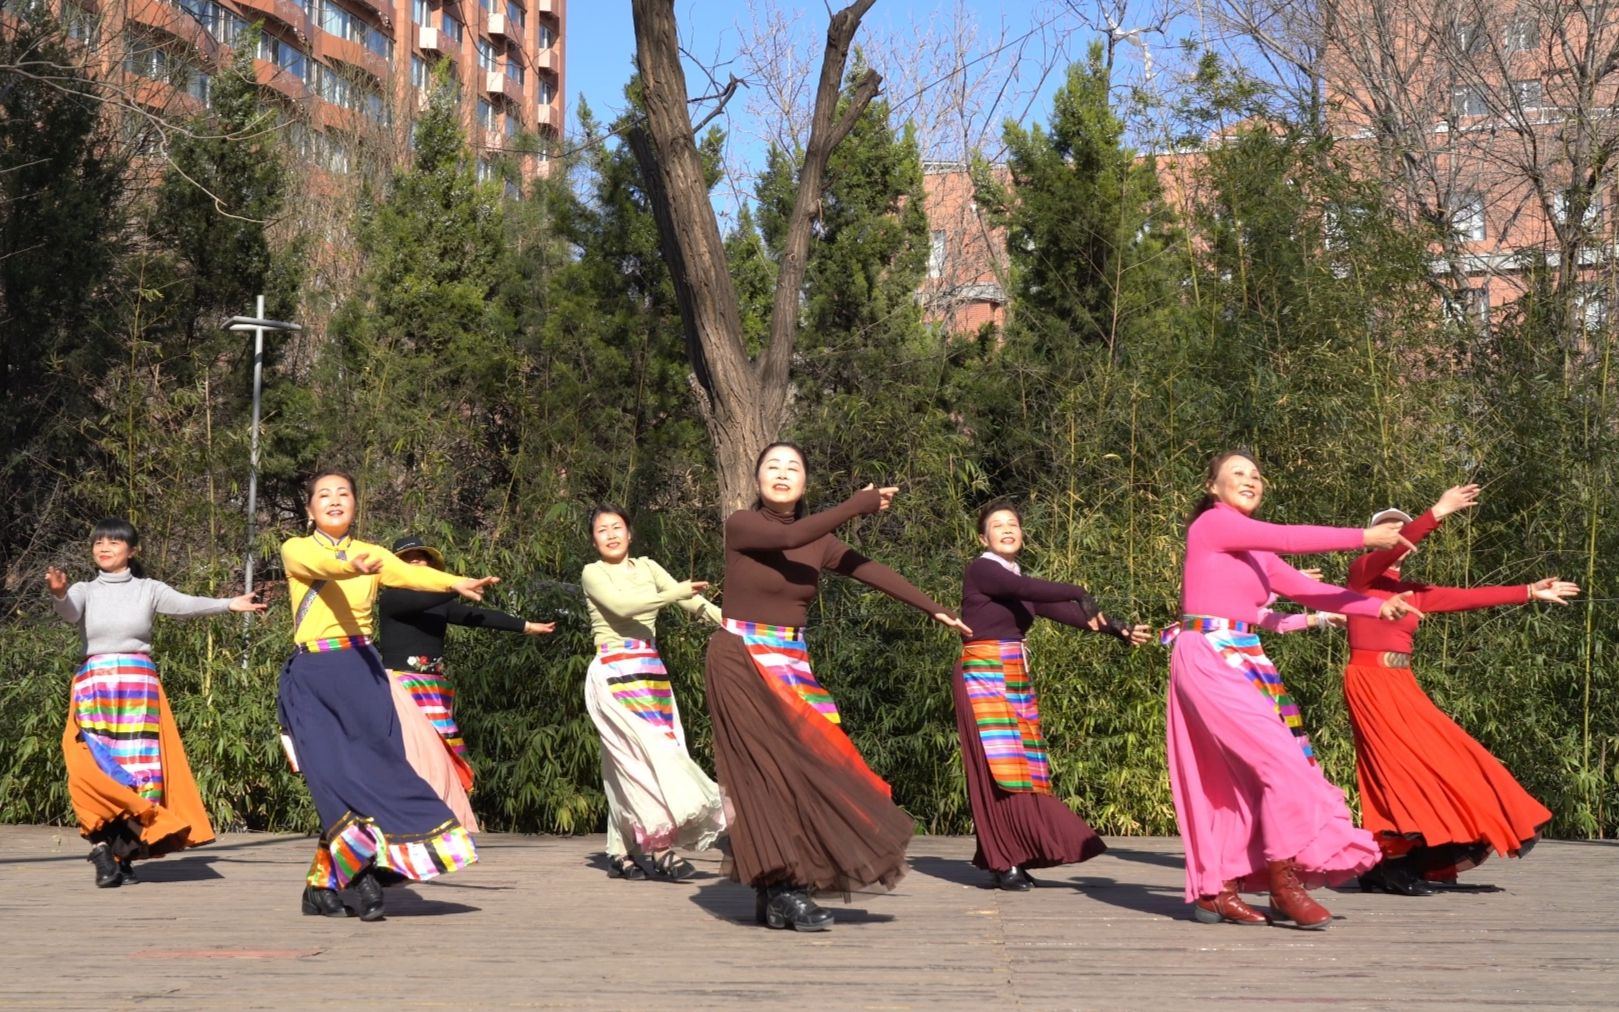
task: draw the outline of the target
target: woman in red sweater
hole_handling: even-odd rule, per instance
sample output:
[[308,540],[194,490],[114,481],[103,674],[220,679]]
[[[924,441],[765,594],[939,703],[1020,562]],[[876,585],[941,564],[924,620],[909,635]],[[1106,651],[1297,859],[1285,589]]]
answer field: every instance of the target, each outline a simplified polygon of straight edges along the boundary
[[[1377,838],[1385,859],[1360,879],[1362,889],[1421,896],[1433,891],[1428,881],[1447,881],[1482,862],[1490,852],[1519,857],[1531,847],[1552,813],[1530,796],[1492,755],[1435,706],[1418,685],[1410,666],[1412,640],[1420,619],[1413,615],[1390,623],[1350,616],[1347,624],[1351,656],[1345,672],[1345,693],[1354,733],[1363,826]],[[1541,601],[1563,604],[1579,592],[1578,585],[1552,577],[1531,584],[1464,589],[1434,586],[1402,579],[1400,562],[1406,547],[1365,553],[1351,565],[1349,588],[1381,599],[1407,591],[1420,613],[1451,612]],[[1413,545],[1437,528],[1443,517],[1476,504],[1478,485],[1462,485],[1447,490],[1431,509],[1415,520],[1389,509],[1373,518],[1374,522],[1391,517],[1408,520],[1401,533]]]

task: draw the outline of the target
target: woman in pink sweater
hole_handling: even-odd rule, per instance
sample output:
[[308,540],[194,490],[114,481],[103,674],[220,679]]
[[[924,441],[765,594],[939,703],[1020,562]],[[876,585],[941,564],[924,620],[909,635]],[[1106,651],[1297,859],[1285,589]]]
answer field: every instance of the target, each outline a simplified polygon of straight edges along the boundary
[[1328,783],[1317,766],[1296,705],[1263,650],[1256,629],[1272,593],[1333,613],[1394,619],[1414,611],[1401,594],[1382,601],[1313,580],[1281,560],[1276,553],[1298,554],[1392,546],[1403,542],[1396,524],[1362,529],[1267,524],[1251,518],[1262,500],[1264,483],[1257,464],[1244,453],[1227,452],[1211,462],[1205,494],[1189,522],[1184,569],[1181,631],[1174,643],[1168,699],[1167,743],[1171,786],[1186,857],[1186,897],[1198,921],[1260,925],[1268,919],[1241,900],[1239,890],[1269,888],[1273,919],[1302,928],[1326,928],[1332,917],[1304,889],[1353,877],[1374,865],[1381,856],[1370,834],[1355,827],[1341,790]]

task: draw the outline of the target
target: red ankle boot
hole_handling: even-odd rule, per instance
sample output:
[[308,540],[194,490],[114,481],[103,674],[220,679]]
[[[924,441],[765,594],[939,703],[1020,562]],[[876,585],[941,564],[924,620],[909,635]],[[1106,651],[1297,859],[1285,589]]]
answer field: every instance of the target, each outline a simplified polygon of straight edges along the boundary
[[1194,905],[1194,917],[1198,922],[1210,924],[1229,923],[1248,926],[1268,925],[1269,919],[1252,908],[1239,897],[1233,882],[1222,883],[1222,891],[1216,896],[1199,898]]
[[1305,890],[1299,879],[1294,861],[1290,859],[1283,861],[1274,861],[1269,863],[1271,905],[1276,914],[1276,921],[1291,921],[1295,927],[1302,929],[1323,929],[1329,926],[1332,916],[1328,910],[1313,899]]

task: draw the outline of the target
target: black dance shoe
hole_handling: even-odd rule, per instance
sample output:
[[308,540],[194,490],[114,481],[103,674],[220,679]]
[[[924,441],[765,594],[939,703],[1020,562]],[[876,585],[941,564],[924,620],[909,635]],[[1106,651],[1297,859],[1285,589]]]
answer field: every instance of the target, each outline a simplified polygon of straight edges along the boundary
[[138,884],[141,880],[137,876],[133,867],[132,861],[129,857],[125,857],[118,860],[118,864],[124,884]]
[[1359,877],[1360,888],[1364,892],[1377,891],[1393,895],[1416,896],[1434,895],[1436,889],[1419,876],[1403,861],[1386,859]]
[[358,901],[358,915],[363,922],[373,922],[383,919],[385,915],[383,886],[376,876],[372,867],[366,867],[350,882],[350,887]]
[[759,891],[763,901],[757,909],[761,922],[771,929],[785,929],[790,927],[798,932],[811,932],[829,930],[835,922],[832,913],[817,905],[806,890],[784,885]]
[[306,885],[302,898],[302,911],[304,915],[314,916],[343,917],[349,916],[349,912],[336,890]]
[[610,878],[632,881],[646,880],[647,876],[645,871],[635,859],[628,855],[610,855],[608,859],[608,873]]
[[1004,871],[998,870],[992,871],[992,883],[991,888],[1007,891],[1014,891],[1023,892],[1028,891],[1034,887],[1034,881],[1020,868],[1015,867]]
[[86,859],[95,867],[95,885],[99,888],[113,888],[122,884],[124,877],[118,862],[113,856],[107,843],[103,842],[94,845]]

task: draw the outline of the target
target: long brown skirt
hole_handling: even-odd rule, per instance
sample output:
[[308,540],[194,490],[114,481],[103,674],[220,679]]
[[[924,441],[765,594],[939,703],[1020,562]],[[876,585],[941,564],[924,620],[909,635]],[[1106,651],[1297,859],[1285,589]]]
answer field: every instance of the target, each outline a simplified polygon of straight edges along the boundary
[[709,640],[705,669],[719,784],[735,811],[729,830],[731,852],[726,869],[733,881],[758,888],[781,883],[846,894],[873,886],[892,888],[906,872],[906,850],[914,828],[914,820],[891,801],[886,784],[866,767],[842,730],[756,667],[739,636],[720,629]]
[[1003,871],[1016,867],[1035,869],[1082,862],[1103,853],[1107,846],[1088,824],[1053,795],[1028,791],[1007,791],[996,783],[989,767],[965,684],[959,660],[951,677],[961,749],[978,846],[972,863],[981,869]]

